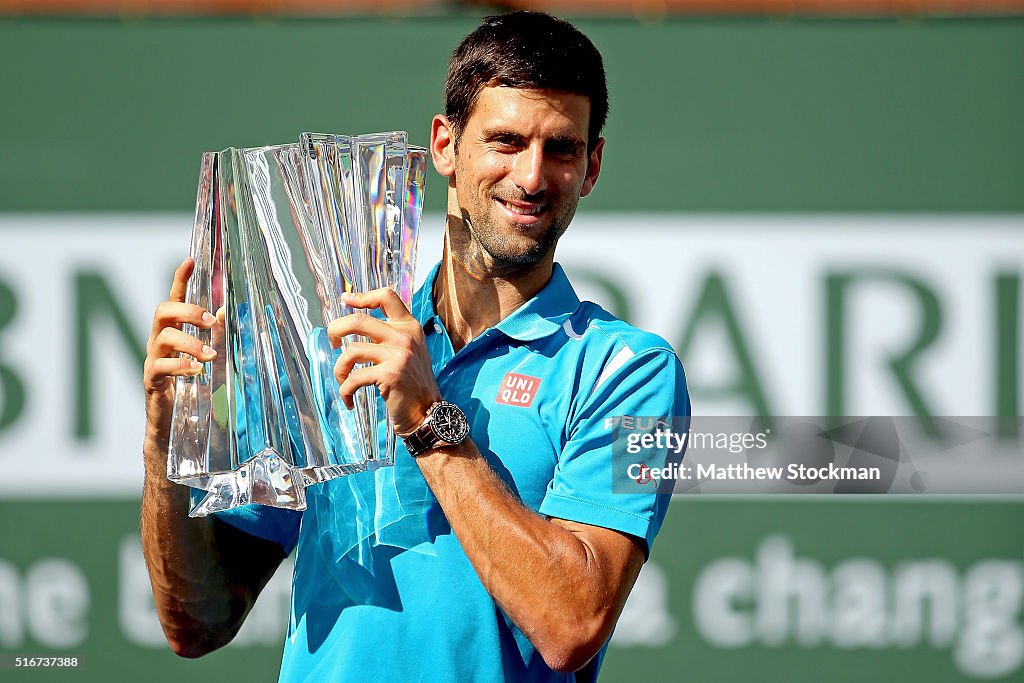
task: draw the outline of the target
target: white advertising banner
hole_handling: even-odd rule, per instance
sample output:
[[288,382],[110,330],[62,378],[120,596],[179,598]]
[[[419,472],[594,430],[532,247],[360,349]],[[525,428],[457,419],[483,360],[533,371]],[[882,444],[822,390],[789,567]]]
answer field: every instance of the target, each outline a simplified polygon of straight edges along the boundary
[[[1021,275],[1024,264],[1024,216],[743,216],[615,214],[580,216],[560,243],[559,258],[582,295],[667,338],[683,356],[696,414],[855,415],[1019,415],[1021,352]],[[154,306],[166,296],[171,271],[188,250],[192,218],[187,215],[5,215],[0,223],[0,497],[136,496],[140,491],[143,416],[140,362]],[[441,253],[440,216],[427,216],[420,251],[420,278]]]

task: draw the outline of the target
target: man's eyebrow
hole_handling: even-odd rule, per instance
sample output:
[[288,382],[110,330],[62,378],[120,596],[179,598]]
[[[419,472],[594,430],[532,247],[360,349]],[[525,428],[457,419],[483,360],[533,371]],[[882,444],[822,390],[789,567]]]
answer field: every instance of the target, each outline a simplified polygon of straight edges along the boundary
[[558,148],[575,151],[583,150],[586,146],[586,141],[579,137],[572,135],[558,135],[549,139],[546,144]]
[[502,128],[487,128],[482,131],[482,137],[487,140],[490,140],[498,138],[511,138],[520,140],[525,138],[520,134],[510,130]]
[[[545,145],[565,149],[570,149],[574,151],[585,148],[587,142],[575,135],[566,134],[552,136],[545,141]],[[502,128],[487,128],[482,131],[482,138],[485,140],[492,140],[500,138],[504,138],[513,139],[519,141],[525,140],[525,136],[514,131]]]

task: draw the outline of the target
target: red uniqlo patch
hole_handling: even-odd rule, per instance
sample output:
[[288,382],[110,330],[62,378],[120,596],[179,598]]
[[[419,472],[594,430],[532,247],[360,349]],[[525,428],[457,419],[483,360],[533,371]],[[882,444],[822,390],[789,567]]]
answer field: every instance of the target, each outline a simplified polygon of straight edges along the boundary
[[497,403],[521,407],[530,407],[541,382],[539,378],[509,372],[505,376],[500,388],[496,401]]

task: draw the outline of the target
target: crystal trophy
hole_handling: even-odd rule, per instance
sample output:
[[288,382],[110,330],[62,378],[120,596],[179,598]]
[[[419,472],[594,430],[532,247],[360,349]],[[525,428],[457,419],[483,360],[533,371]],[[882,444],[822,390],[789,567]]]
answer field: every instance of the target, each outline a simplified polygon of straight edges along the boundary
[[353,311],[341,303],[341,294],[392,286],[410,306],[426,169],[426,149],[407,144],[406,132],[393,132],[355,136],[303,133],[297,144],[228,150],[203,154],[191,251],[196,264],[185,299],[214,313],[223,308],[222,321],[209,330],[185,324],[183,329],[218,351],[198,376],[176,378],[168,458],[168,478],[194,488],[192,517],[253,503],[300,510],[306,507],[305,487],[329,479],[393,464],[396,439],[383,401],[374,385],[357,390],[352,411],[345,409],[332,368],[349,340],[343,340],[342,349],[333,349],[325,331],[330,322]]

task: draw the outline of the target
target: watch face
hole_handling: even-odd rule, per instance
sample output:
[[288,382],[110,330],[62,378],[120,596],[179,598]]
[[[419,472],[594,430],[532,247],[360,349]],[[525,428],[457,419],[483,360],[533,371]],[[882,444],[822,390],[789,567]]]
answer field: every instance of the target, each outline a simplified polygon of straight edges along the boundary
[[434,410],[431,419],[431,425],[434,431],[440,439],[448,443],[455,444],[461,443],[468,434],[469,428],[467,419],[463,411],[453,404],[442,401]]

